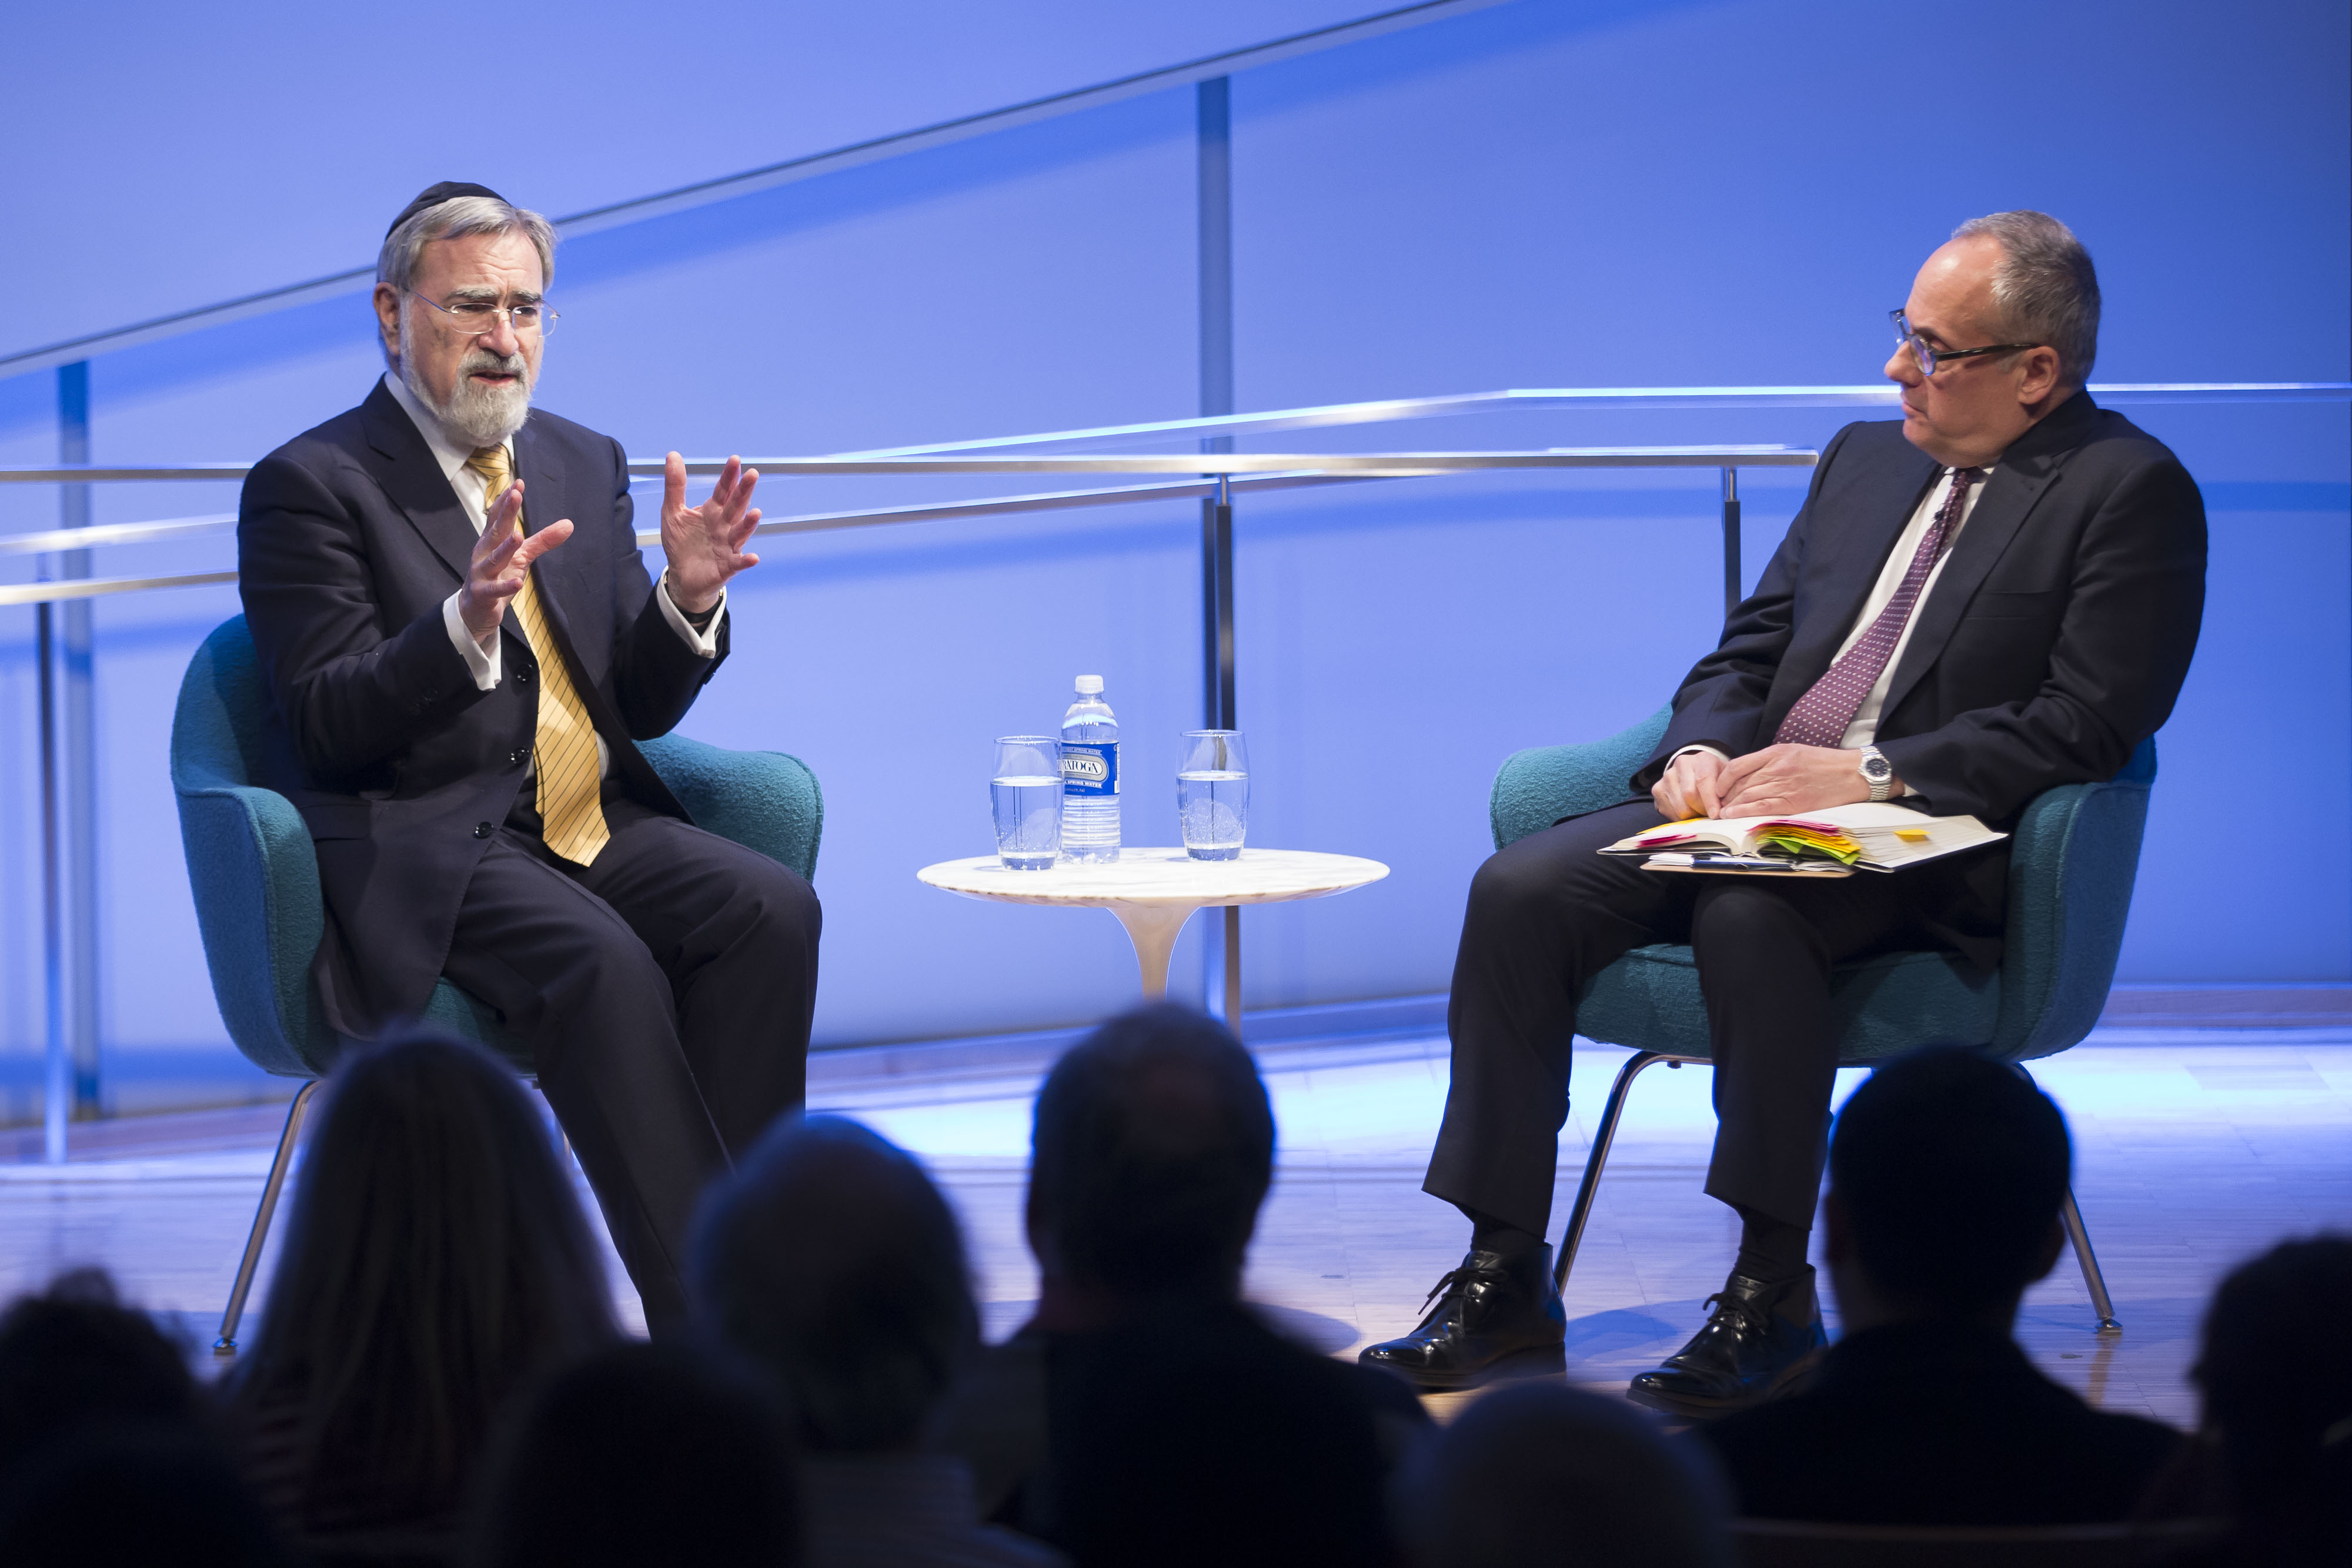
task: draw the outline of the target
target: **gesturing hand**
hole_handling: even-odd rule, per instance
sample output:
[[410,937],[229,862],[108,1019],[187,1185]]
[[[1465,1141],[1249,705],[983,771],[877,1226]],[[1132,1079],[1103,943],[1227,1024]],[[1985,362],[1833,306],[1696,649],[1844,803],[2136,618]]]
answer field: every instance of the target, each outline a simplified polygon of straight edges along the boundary
[[1869,787],[1859,773],[1860,751],[1781,743],[1742,757],[1727,765],[1717,782],[1722,794],[1720,815],[1729,817],[1791,814],[1869,800]]
[[1691,751],[1675,758],[1651,792],[1657,810],[1670,821],[1718,816],[1720,776],[1727,765],[1721,757],[1708,751]]
[[510,601],[522,588],[531,563],[569,539],[573,527],[569,519],[559,520],[525,538],[518,526],[522,505],[523,485],[519,481],[510,486],[493,506],[470,557],[467,576],[459,592],[459,616],[478,643],[493,636]]
[[760,557],[741,550],[761,520],[761,510],[749,505],[759,476],[757,471],[743,468],[739,457],[730,456],[710,497],[698,507],[685,506],[687,478],[682,456],[673,450],[667,457],[661,533],[668,567],[669,593],[679,610],[690,615],[702,615],[715,605],[727,582],[739,572],[757,564]]

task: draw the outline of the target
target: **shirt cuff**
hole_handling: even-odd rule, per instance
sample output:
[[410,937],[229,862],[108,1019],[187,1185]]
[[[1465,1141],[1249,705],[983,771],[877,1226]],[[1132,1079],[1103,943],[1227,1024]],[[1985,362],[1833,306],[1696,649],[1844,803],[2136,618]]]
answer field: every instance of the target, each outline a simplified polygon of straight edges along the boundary
[[1727,762],[1732,760],[1727,755],[1717,747],[1706,745],[1692,745],[1681,748],[1669,758],[1669,764],[1683,756],[1694,753],[1703,753],[1713,756],[1721,761]]
[[499,685],[502,678],[500,639],[494,634],[487,650],[474,638],[459,613],[459,594],[454,592],[444,603],[444,622],[453,644],[465,661],[478,690],[488,691]]
[[704,629],[698,632],[669,596],[666,571],[656,584],[656,593],[664,618],[702,659],[713,659],[717,654],[716,634],[726,612],[727,591],[723,588]]

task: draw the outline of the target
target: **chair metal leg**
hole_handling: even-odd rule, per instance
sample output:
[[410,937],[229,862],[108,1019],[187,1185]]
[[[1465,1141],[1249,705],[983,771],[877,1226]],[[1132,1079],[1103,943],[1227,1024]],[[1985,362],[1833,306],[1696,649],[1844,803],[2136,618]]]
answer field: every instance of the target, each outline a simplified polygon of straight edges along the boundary
[[[2078,1261],[2097,1317],[2095,1332],[2102,1333],[2120,1333],[2122,1326],[2114,1314],[2113,1305],[2070,1185],[2065,1194],[2062,1212],[2062,1222]],[[2032,1083],[2032,1074],[2023,1062],[2011,1063],[2012,1069]]]
[[322,1081],[312,1080],[305,1083],[292,1101],[227,1303],[213,1354],[224,1357],[235,1356],[237,1348],[236,1337],[257,1266],[310,1099]]
[[2113,1305],[2074,1194],[2069,1186],[2061,1213],[2064,1228],[2079,1264],[2097,1316],[2096,1333],[2120,1333],[2122,1325],[2114,1314]]
[[1554,1288],[1563,1290],[1594,1204],[1598,1184],[1634,1077],[1649,1066],[1662,1061],[1680,1061],[1662,1052],[1638,1051],[1621,1070],[1612,1085],[1595,1134],[1555,1265]]

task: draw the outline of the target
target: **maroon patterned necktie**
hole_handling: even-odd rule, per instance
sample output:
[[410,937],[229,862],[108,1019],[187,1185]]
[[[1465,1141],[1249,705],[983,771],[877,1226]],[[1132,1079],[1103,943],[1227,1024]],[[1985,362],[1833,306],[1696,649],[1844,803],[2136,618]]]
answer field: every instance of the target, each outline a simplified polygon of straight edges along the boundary
[[1887,664],[1948,538],[1958,525],[1970,487],[1984,477],[1983,469],[1954,469],[1949,492],[1922,539],[1896,591],[1864,633],[1790,708],[1779,728],[1775,741],[1831,748],[1841,747],[1846,732]]

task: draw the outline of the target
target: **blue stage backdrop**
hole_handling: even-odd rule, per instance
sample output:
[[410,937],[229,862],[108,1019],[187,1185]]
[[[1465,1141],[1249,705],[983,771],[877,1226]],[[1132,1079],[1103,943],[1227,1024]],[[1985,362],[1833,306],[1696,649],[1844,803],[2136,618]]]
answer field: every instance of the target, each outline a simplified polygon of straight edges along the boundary
[[[1236,405],[1247,409],[1510,387],[1873,382],[1916,265],[1963,217],[2017,205],[2058,213],[2093,248],[2108,293],[2102,381],[2313,381],[2347,378],[2347,12],[2316,0],[2229,10],[2174,0],[1696,4],[1519,0],[1240,73],[1232,79]],[[0,355],[365,263],[393,211],[434,179],[473,178],[557,215],[1367,16],[1368,0],[1223,0],[1181,8],[957,4],[411,6],[398,21],[286,4],[184,7],[98,3],[16,21],[0,85],[11,243],[0,252]],[[1181,87],[578,239],[562,252],[542,403],[618,435],[633,455],[808,454],[1196,413],[1195,94]],[[1246,1000],[1255,1009],[1442,990],[1496,764],[1514,748],[1605,734],[1654,709],[1718,625],[1713,474],[1417,480],[1244,500],[1239,515],[1240,716],[1255,749],[1254,840],[1378,856],[1395,874],[1348,898],[1249,915]],[[684,727],[701,739],[799,753],[825,785],[824,1045],[1045,1028],[1094,1019],[1134,995],[1124,936],[1102,915],[977,905],[920,888],[915,867],[986,849],[989,738],[1053,725],[1076,673],[1102,673],[1129,737],[1128,841],[1171,841],[1176,731],[1199,723],[1197,510],[1166,506],[776,538],[735,596],[734,656]],[[2352,979],[2352,467],[2344,405],[2139,411],[2203,482],[2214,522],[2210,602],[2200,659],[2170,727],[2121,977],[2167,983]],[[96,607],[104,1040],[121,1062],[226,1061],[185,883],[164,759],[172,697],[190,651],[236,603],[229,589],[104,599]],[[95,359],[92,456],[114,463],[249,458],[360,399],[381,366],[358,294]],[[0,611],[0,1032],[17,1116],[43,1031],[30,611]],[[1844,415],[1827,412],[1520,414],[1258,438],[1256,450],[1827,440]],[[964,479],[771,481],[772,514],[1058,486]],[[55,459],[58,382],[49,371],[0,381],[0,463]],[[231,510],[229,486],[100,486],[100,522]],[[1801,495],[1793,476],[1748,475],[1746,551],[1752,576]],[[228,559],[221,541],[100,553],[100,572],[198,570]],[[0,492],[0,530],[55,526],[55,491]],[[2282,853],[2229,853],[2232,832],[2293,821]],[[1199,987],[1197,932],[1177,967]]]

